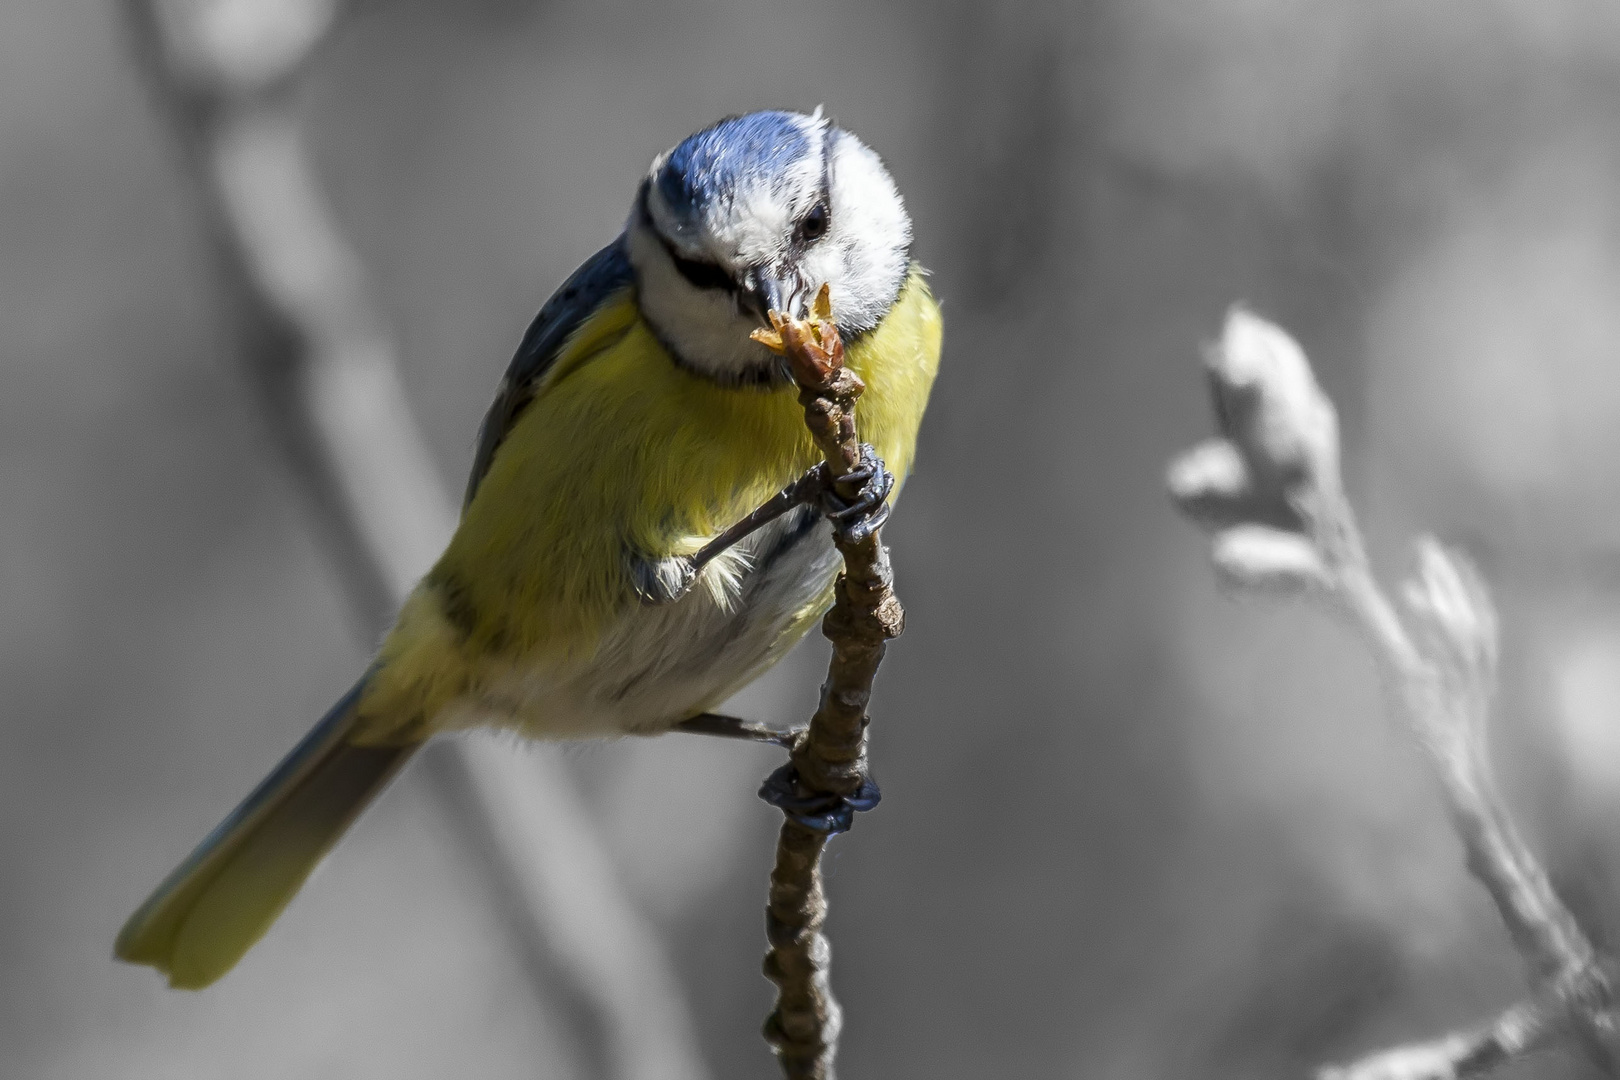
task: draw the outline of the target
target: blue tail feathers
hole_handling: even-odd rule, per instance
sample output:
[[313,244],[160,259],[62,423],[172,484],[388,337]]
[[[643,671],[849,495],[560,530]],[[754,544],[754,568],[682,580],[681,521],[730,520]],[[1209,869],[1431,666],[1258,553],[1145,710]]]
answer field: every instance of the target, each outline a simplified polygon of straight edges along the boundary
[[369,802],[408,759],[418,746],[361,746],[350,742],[357,706],[368,679],[362,678],[227,818],[175,869],[123,926],[114,949],[118,959],[152,966],[168,975],[173,987],[202,988],[226,973],[268,929],[317,864]]

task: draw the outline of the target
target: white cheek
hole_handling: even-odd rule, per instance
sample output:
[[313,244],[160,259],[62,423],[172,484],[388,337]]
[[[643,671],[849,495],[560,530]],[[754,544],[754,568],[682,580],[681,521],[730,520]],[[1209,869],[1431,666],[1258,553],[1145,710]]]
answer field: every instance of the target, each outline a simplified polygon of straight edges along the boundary
[[[911,228],[901,198],[878,157],[848,133],[840,132],[833,148],[832,173],[833,230],[804,261],[805,271],[818,273],[833,283],[835,315],[855,329],[868,329],[880,321],[900,289],[908,269]],[[836,294],[843,293],[842,306]]]
[[751,317],[740,313],[729,295],[694,288],[677,272],[660,244],[639,222],[632,220],[626,231],[630,259],[637,272],[640,307],[643,315],[664,343],[675,351],[683,362],[723,378],[773,363],[771,354],[748,337],[756,324]]

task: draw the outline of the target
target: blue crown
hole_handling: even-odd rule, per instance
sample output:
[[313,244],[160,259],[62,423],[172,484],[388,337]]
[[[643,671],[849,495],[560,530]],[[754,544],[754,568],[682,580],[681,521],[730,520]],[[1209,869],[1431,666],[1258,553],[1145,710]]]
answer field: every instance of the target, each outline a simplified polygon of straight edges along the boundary
[[671,153],[654,180],[666,206],[676,216],[691,220],[698,208],[713,202],[718,196],[741,189],[754,180],[781,172],[791,163],[811,151],[803,115],[784,111],[763,111],[726,119],[685,139]]

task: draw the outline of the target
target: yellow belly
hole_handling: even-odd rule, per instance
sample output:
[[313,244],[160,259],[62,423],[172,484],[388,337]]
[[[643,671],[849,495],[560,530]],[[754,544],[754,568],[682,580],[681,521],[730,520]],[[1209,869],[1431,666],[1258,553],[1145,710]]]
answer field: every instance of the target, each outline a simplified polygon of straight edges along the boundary
[[[726,582],[714,582],[660,613],[635,598],[630,559],[692,552],[817,461],[793,388],[726,387],[676,366],[650,331],[627,290],[581,326],[499,449],[447,550],[407,603],[379,655],[380,669],[361,705],[362,727],[372,741],[419,738],[440,728],[481,721],[515,723],[532,735],[590,733],[612,721],[612,701],[583,705],[576,698],[591,697],[593,668],[636,663],[632,651],[660,634],[737,633],[724,621],[749,618],[748,610],[726,611]],[[900,480],[906,476],[940,353],[939,310],[917,269],[885,321],[849,348],[848,362],[868,387],[858,406],[857,426]],[[824,582],[806,582],[808,595],[770,632],[790,645],[826,606]],[[672,693],[667,724],[705,707]],[[733,560],[713,573],[745,576],[750,569]],[[626,716],[623,727],[644,728],[653,720]],[[524,713],[520,716],[476,716],[481,711]],[[786,647],[777,641],[767,663]]]

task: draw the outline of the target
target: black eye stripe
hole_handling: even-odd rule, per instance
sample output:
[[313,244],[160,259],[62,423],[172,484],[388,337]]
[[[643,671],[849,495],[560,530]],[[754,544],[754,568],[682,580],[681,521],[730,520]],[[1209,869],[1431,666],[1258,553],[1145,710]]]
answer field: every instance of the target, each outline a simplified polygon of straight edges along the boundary
[[722,290],[735,294],[738,289],[736,282],[724,269],[714,263],[686,258],[659,232],[652,230],[677,270],[685,280],[695,288],[702,290]]
[[672,260],[677,270],[686,281],[698,289],[713,290],[736,291],[737,285],[730,275],[716,264],[702,261],[687,259],[671,252]]

